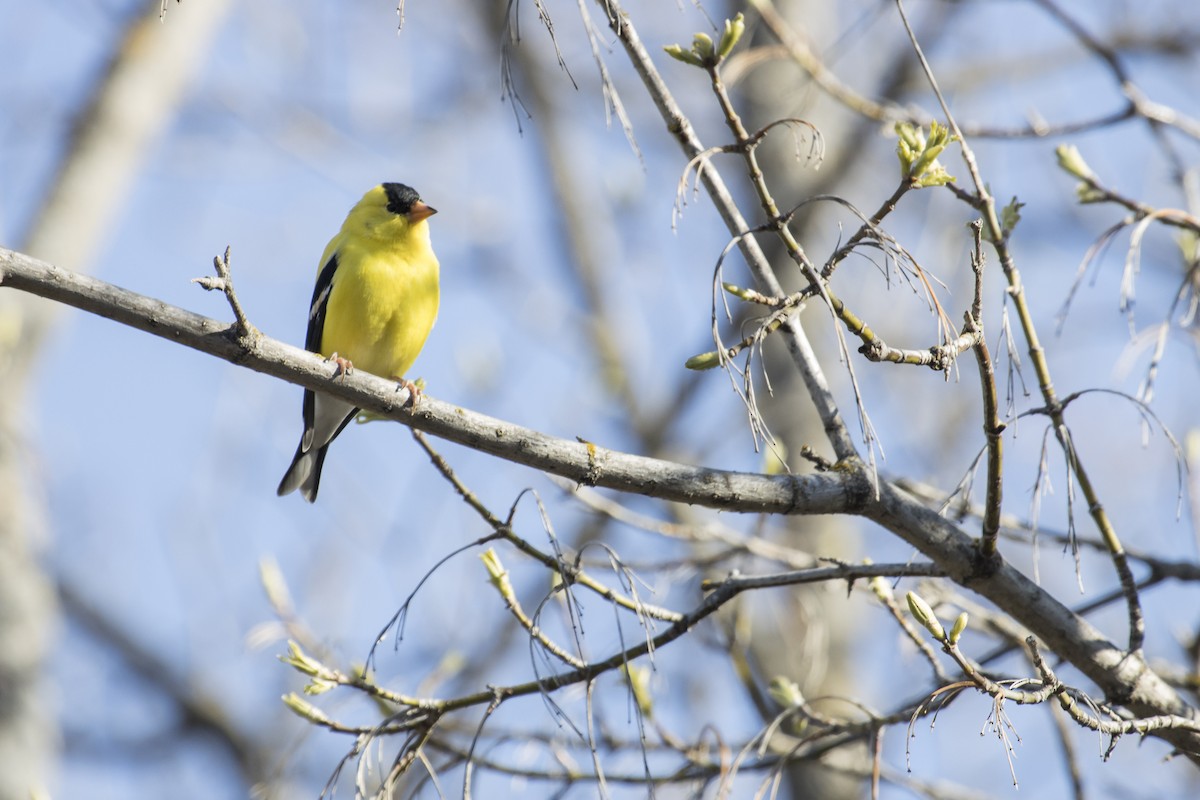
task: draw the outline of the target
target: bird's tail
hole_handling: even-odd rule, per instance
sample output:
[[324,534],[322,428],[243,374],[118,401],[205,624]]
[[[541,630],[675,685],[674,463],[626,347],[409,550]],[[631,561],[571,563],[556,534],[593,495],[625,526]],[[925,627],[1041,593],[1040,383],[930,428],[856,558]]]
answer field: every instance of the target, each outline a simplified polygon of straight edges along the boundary
[[329,444],[313,449],[303,450],[303,440],[298,447],[292,463],[283,477],[277,490],[277,496],[284,496],[298,489],[307,502],[314,503],[317,496],[322,468]]

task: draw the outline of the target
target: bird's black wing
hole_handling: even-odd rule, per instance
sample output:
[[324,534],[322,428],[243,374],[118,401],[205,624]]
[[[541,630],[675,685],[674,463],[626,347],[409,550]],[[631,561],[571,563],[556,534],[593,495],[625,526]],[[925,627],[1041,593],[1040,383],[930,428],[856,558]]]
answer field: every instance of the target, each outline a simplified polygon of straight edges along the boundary
[[311,352],[320,353],[322,336],[332,285],[333,278],[338,265],[338,256],[335,252],[321,271],[315,285],[309,312],[305,348]]
[[[315,285],[309,312],[305,344],[306,349],[315,353],[321,352],[324,325],[334,276],[338,265],[338,255],[334,253],[319,274]],[[315,415],[315,394],[310,390],[305,390],[303,402],[303,415],[306,432],[313,430]]]

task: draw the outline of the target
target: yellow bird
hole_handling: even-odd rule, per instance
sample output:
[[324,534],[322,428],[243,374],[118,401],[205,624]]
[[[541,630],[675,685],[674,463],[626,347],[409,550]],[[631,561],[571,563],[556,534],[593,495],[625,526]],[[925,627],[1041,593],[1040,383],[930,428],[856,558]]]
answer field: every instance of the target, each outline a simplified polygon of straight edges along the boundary
[[[322,256],[308,318],[305,348],[337,362],[339,375],[355,366],[373,374],[400,380],[415,361],[436,319],[439,302],[439,264],[431,246],[428,219],[437,211],[422,201],[415,189],[401,183],[384,183],[369,190],[351,210],[337,235],[329,242]],[[303,403],[304,431],[292,462],[276,491],[280,497],[298,489],[309,503],[316,500],[323,462],[330,444],[360,410],[349,403],[305,389]]]

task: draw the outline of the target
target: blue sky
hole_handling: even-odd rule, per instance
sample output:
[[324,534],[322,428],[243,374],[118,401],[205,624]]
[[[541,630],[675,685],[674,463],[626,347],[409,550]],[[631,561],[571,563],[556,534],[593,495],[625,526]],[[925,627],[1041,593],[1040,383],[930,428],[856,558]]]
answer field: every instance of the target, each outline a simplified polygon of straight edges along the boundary
[[[627,450],[637,446],[589,350],[587,319],[549,184],[539,124],[505,102],[492,34],[458,5],[407,3],[404,31],[386,2],[341,7],[311,0],[234,9],[170,129],[148,155],[92,272],[100,278],[216,318],[229,316],[222,298],[190,284],[228,244],[239,294],[252,321],[270,336],[300,345],[317,257],[361,192],[384,179],[410,183],[440,212],[430,222],[444,277],[442,313],[415,370],[434,396],[550,433]],[[332,448],[316,506],[273,494],[301,431],[299,389],[84,314],[65,314],[44,355],[30,405],[31,470],[43,480],[48,519],[47,568],[162,659],[182,682],[216,698],[237,727],[273,748],[286,785],[314,797],[349,742],[300,725],[277,700],[300,684],[274,657],[283,649],[256,574],[260,558],[277,559],[311,630],[344,663],[361,660],[372,638],[434,562],[485,532],[400,426],[376,423],[351,428]],[[523,41],[546,65],[579,176],[596,211],[606,296],[617,312],[613,334],[646,408],[669,403],[687,357],[709,347],[711,269],[727,238],[705,198],[691,201],[674,231],[671,214],[683,161],[616,47],[604,55],[628,104],[645,162],[638,162],[618,126],[610,129],[573,4],[551,7],[578,91],[556,69],[532,8],[523,8]],[[1130,345],[1115,293],[1125,243],[1116,244],[1078,298],[1063,337],[1054,338],[1052,323],[1086,247],[1118,215],[1106,209],[1069,207],[1074,184],[1054,168],[1053,144],[983,141],[976,148],[995,195],[1027,202],[1014,244],[1062,392],[1098,385],[1132,392],[1146,365],[1143,353],[1124,374],[1114,367]],[[62,628],[49,674],[66,741],[55,796],[153,796],[190,785],[198,796],[239,796],[244,789],[213,742],[184,737],[155,759],[110,744],[151,739],[174,729],[174,710],[69,618]],[[14,66],[0,80],[8,120],[0,122],[0,244],[17,244],[65,146],[73,117],[96,81],[132,2],[21,3],[0,1],[0,43]],[[962,86],[950,96],[960,114],[1004,125],[1035,111],[1060,120],[1120,106],[1111,81],[1026,4],[978,4],[935,56],[947,63],[1012,59],[1017,45],[1037,54],[1066,52],[1067,66],[1045,81],[1018,69]],[[1172,455],[1159,434],[1143,449],[1137,415],[1119,400],[1098,396],[1080,404],[1076,429],[1119,527],[1143,548],[1195,560],[1195,531],[1175,519]],[[974,366],[948,384],[932,373],[855,363],[892,472],[953,485],[981,443],[977,424],[947,425],[975,409]],[[380,676],[410,691],[451,651],[477,659],[508,622],[472,553],[451,560],[420,596],[401,650],[385,652]],[[761,461],[726,379],[712,372],[680,425],[679,458],[731,469],[757,469]],[[1107,181],[1153,204],[1183,204],[1144,125],[1072,138]],[[931,191],[900,208],[888,227],[963,298],[967,212]],[[528,486],[547,500],[556,529],[569,537],[589,518],[541,475],[445,444],[438,445],[467,484],[500,513]],[[920,740],[915,771],[1004,790],[1008,769],[994,741],[971,757],[945,730],[976,731],[984,714],[977,705]],[[905,288],[882,294],[869,263],[846,266],[843,290],[903,346],[928,346],[933,329]],[[725,667],[708,683],[686,673],[696,649],[663,653],[655,680],[666,697],[703,696],[702,708],[729,708],[727,736],[745,739],[758,725]],[[1173,338],[1154,410],[1180,435],[1198,424],[1195,343]],[[1138,296],[1141,325],[1161,314],[1179,278],[1170,238],[1158,233],[1148,240]],[[1135,75],[1158,100],[1197,116],[1196,64],[1134,58]],[[894,141],[871,139],[844,191],[861,209],[873,209],[895,184]],[[1027,419],[1011,444],[1007,511],[1026,513],[1042,437],[1041,422]],[[693,5],[634,11],[649,47],[686,40],[705,23]],[[708,142],[724,135],[700,78],[662,57],[658,64]],[[632,560],[681,557],[683,547],[612,528],[605,539]],[[695,600],[694,574],[649,575],[658,602],[683,609]],[[1073,587],[1072,559],[1047,546],[1039,566],[1046,586]],[[487,682],[519,681],[528,674],[528,652],[516,645],[494,664]],[[862,549],[877,561],[907,559],[909,550],[868,527]],[[1059,466],[1042,520],[1064,527],[1066,485]],[[1173,588],[1147,598],[1152,615],[1168,614],[1195,595]],[[613,648],[616,634],[595,607],[589,641],[597,654]],[[664,705],[665,719],[685,730],[707,720],[684,702]],[[864,668],[867,693],[886,706],[898,681]],[[1057,797],[1061,775],[1040,775],[1046,794],[1024,773],[1021,797]],[[544,542],[538,515],[526,499],[516,520],[523,535]],[[546,576],[504,554],[531,598]],[[1084,586],[1098,593],[1112,581],[1105,564],[1087,562]],[[1163,749],[1119,749],[1124,764],[1157,764]],[[607,719],[632,736],[614,679]],[[1150,653],[1175,657],[1169,625],[1152,633]],[[497,721],[515,726],[546,710],[533,700]],[[826,365],[845,408],[851,407],[844,371],[832,357]],[[353,700],[333,699],[331,709],[362,718],[370,710]],[[896,24],[885,16],[849,30],[865,37]],[[847,233],[832,226],[808,247],[818,253]],[[861,644],[873,656],[898,646],[888,630],[886,642]],[[993,268],[988,307],[998,309],[1003,291]],[[828,339],[827,319],[813,307],[815,338]],[[1196,143],[1175,137],[1188,164],[1196,164]],[[1163,768],[1167,789],[1183,784],[1182,769]],[[757,521],[720,515],[719,522],[750,531]],[[888,743],[892,766],[903,764],[898,734]],[[1024,722],[1033,742],[1046,733],[1044,720]],[[1100,619],[1120,636],[1120,615]],[[172,4],[165,25],[184,19]]]

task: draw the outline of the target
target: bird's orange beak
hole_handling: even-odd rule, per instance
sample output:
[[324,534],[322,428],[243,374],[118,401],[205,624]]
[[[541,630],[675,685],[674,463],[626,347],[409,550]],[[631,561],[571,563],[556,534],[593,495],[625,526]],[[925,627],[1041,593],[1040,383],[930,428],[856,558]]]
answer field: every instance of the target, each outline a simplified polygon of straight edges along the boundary
[[423,220],[437,213],[436,209],[431,207],[422,201],[419,200],[412,204],[410,210],[406,215],[407,219],[414,224]]

